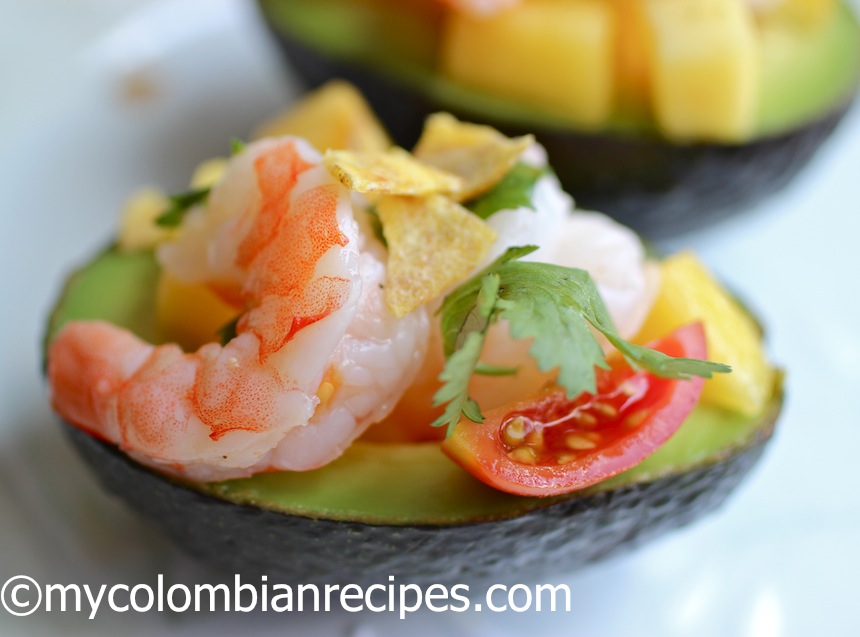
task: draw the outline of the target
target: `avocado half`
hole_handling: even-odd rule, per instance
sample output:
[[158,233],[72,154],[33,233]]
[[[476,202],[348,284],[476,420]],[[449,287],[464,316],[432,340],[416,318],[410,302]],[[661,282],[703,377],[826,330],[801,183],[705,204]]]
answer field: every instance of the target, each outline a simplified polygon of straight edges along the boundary
[[389,3],[382,17],[376,0],[257,0],[265,20],[289,65],[311,89],[333,78],[344,78],[359,87],[398,145],[411,148],[419,137],[426,116],[443,110],[467,121],[484,122],[512,137],[532,133],[548,151],[550,164],[580,207],[603,211],[650,238],[667,236],[703,226],[749,206],[782,188],[809,162],[849,109],[860,80],[860,29],[849,7],[841,5],[831,25],[790,53],[773,56],[776,61],[765,67],[756,135],[744,143],[674,143],[663,138],[649,120],[620,115],[599,131],[579,130],[550,113],[463,86],[439,76],[434,69],[437,15],[411,10],[412,3]]
[[[759,417],[749,418],[700,404],[671,441],[635,468],[587,490],[551,498],[525,498],[499,492],[478,481],[444,456],[436,443],[388,444],[357,441],[336,461],[315,471],[262,473],[250,478],[203,484],[170,478],[135,462],[116,447],[70,425],[65,428],[75,446],[106,487],[152,521],[185,550],[220,570],[284,582],[387,582],[390,575],[411,583],[462,582],[491,578],[499,581],[522,580],[551,572],[565,572],[637,546],[718,508],[755,464],[772,434],[782,401],[781,383],[777,381],[769,407]],[[154,293],[160,271],[151,252],[124,253],[110,248],[70,277],[49,321],[45,344],[68,320],[103,319],[128,328],[144,338],[154,340]]]

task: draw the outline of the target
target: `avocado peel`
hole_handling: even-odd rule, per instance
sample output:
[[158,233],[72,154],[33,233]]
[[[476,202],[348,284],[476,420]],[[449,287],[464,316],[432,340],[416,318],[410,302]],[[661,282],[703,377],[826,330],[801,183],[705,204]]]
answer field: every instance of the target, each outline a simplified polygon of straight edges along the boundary
[[76,448],[108,490],[118,495],[190,554],[225,573],[241,573],[257,577],[266,574],[270,581],[293,582],[358,583],[385,582],[390,575],[416,583],[522,579],[571,570],[625,552],[718,509],[757,463],[773,428],[764,426],[753,443],[716,462],[646,481],[584,493],[511,517],[452,525],[418,524],[379,524],[287,514],[251,504],[238,504],[175,481],[141,466],[117,449],[70,425],[67,430]]
[[[852,105],[860,79],[860,28],[850,9],[841,3],[830,29],[822,31],[818,39],[789,54],[779,51],[766,57],[757,124],[753,136],[742,143],[695,142],[675,143],[661,137],[654,122],[645,114],[621,109],[599,130],[574,127],[554,113],[491,96],[435,75],[432,66],[410,62],[400,55],[396,64],[383,66],[380,60],[396,58],[380,49],[370,59],[349,48],[351,40],[340,38],[338,47],[330,46],[320,20],[310,21],[307,11],[337,14],[343,0],[330,0],[316,5],[305,0],[260,0],[262,13],[288,64],[310,89],[336,77],[345,79],[359,87],[396,142],[408,148],[417,140],[427,115],[444,110],[462,119],[487,123],[510,137],[532,133],[545,148],[565,190],[571,193],[582,207],[601,210],[650,238],[670,236],[708,225],[751,206],[786,186],[815,155]],[[294,18],[301,12],[304,16],[298,24]]]
[[[750,419],[700,405],[674,438],[641,465],[589,489],[553,498],[525,498],[494,491],[443,457],[436,443],[406,444],[356,443],[337,461],[318,470],[299,473],[275,472],[219,483],[192,483],[163,475],[135,462],[118,448],[70,425],[65,428],[72,442],[108,490],[121,497],[192,554],[226,572],[268,576],[277,581],[384,581],[391,573],[418,582],[531,575],[573,569],[620,552],[694,520],[718,507],[753,467],[771,437],[782,402],[782,378],[777,378],[772,399],[764,413]],[[143,335],[151,334],[153,292],[159,271],[151,252],[124,253],[112,247],[73,274],[49,320],[46,342],[70,319],[110,319]]]

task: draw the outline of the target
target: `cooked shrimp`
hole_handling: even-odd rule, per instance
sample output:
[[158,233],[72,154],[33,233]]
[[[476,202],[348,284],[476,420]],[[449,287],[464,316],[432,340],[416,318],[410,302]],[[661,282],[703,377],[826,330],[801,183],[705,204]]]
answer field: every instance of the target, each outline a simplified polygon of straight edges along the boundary
[[[196,480],[227,479],[266,470],[314,468],[336,457],[373,419],[384,416],[414,376],[425,348],[428,322],[423,309],[398,321],[377,301],[385,267],[371,248],[364,253],[348,192],[328,175],[317,152],[298,138],[259,141],[234,158],[206,204],[190,213],[176,242],[158,253],[163,267],[180,280],[205,283],[246,310],[237,324],[236,337],[223,346],[212,342],[189,354],[173,344],[152,346],[123,329],[104,322],[71,322],[57,336],[50,347],[48,373],[55,409],[72,424],[115,443],[142,462]],[[373,409],[356,397],[366,389]]]
[[299,470],[325,464],[340,455],[348,445],[371,425],[385,418],[393,409],[405,390],[413,381],[424,361],[430,329],[428,312],[421,308],[399,319],[390,311],[384,299],[385,265],[386,255],[380,243],[374,239],[371,232],[360,234],[361,250],[359,266],[362,277],[362,290],[355,317],[332,357],[320,393],[333,392],[332,397],[319,406],[308,426],[291,429],[273,451],[269,464],[282,469]]

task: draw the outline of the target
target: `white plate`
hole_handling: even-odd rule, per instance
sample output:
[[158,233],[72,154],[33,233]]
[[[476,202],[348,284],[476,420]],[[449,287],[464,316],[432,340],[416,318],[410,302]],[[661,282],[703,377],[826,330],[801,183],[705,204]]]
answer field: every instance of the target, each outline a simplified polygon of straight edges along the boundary
[[[756,211],[672,244],[694,246],[717,271],[753,301],[767,322],[774,357],[789,369],[789,400],[776,441],[753,477],[721,513],[635,553],[558,580],[569,584],[575,596],[571,613],[421,614],[401,622],[393,616],[333,614],[117,614],[102,610],[93,622],[80,613],[41,613],[19,620],[0,610],[0,634],[144,635],[323,634],[331,635],[436,634],[463,635],[704,636],[860,635],[856,579],[860,570],[860,482],[855,466],[860,440],[860,302],[858,298],[860,219],[860,118],[855,110],[837,137],[791,188]],[[2,290],[0,392],[0,581],[22,572],[44,583],[152,583],[159,572],[170,582],[205,582],[209,573],[175,552],[163,538],[101,490],[66,443],[46,403],[38,348],[41,326],[65,272],[113,235],[117,207],[132,189],[147,182],[178,190],[199,159],[225,152],[228,138],[245,136],[254,123],[283,104],[291,93],[250,4],[237,0],[182,0],[153,4],[108,32],[73,69],[52,115],[38,119],[0,147]]]

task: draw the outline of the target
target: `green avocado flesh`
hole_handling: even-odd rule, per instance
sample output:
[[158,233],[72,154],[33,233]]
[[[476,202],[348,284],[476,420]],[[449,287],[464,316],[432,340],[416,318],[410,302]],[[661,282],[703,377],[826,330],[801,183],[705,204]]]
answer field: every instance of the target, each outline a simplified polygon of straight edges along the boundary
[[[516,123],[531,129],[552,127],[570,129],[573,125],[560,114],[532,104],[519,103],[459,84],[436,74],[434,69],[440,18],[432,12],[415,10],[414,3],[396,3],[371,0],[259,0],[265,15],[276,29],[288,33],[305,44],[340,59],[356,61],[378,69],[421,94],[460,112],[473,113],[498,122]],[[825,116],[849,99],[860,79],[860,29],[850,9],[843,5],[834,19],[820,29],[762,29],[761,89],[755,138],[770,136],[795,129]],[[656,125],[648,113],[620,107],[601,130],[630,134],[656,134]]]
[[[190,487],[232,502],[307,517],[394,525],[423,524],[445,525],[513,517],[578,495],[549,498],[526,498],[499,492],[479,482],[443,455],[437,443],[385,444],[359,441],[351,446],[341,458],[322,468],[306,472],[276,472],[259,474],[249,478],[209,484],[185,484]],[[49,321],[46,344],[68,320],[104,319],[129,329],[149,340],[153,339],[154,295],[159,269],[151,252],[125,253],[109,249],[71,276]],[[714,463],[750,446],[768,433],[780,404],[780,388],[776,387],[769,412],[753,419],[700,404],[673,438],[640,465],[578,494],[586,495],[638,482],[646,482],[681,471]]]

